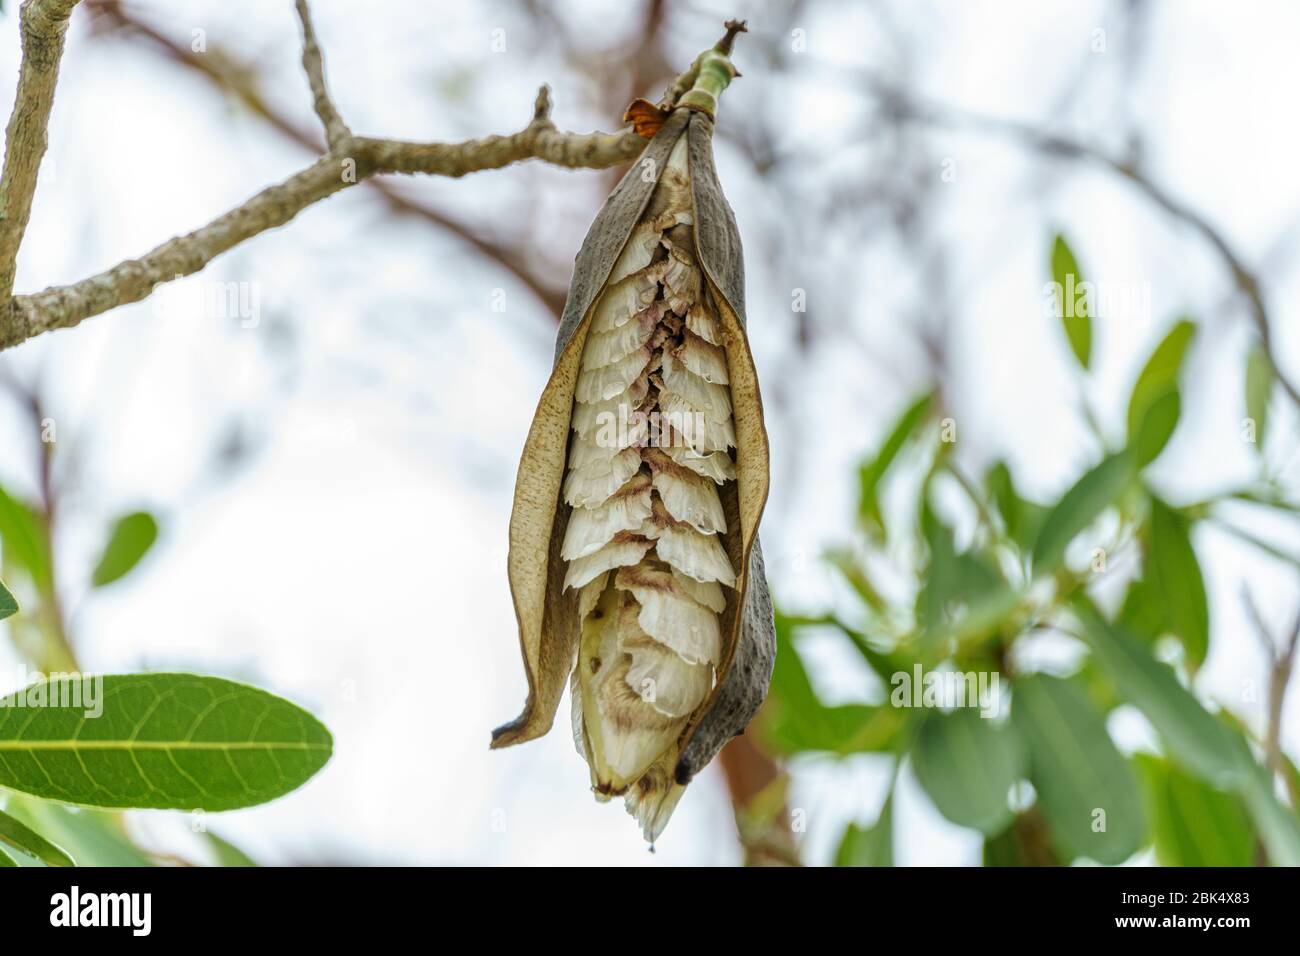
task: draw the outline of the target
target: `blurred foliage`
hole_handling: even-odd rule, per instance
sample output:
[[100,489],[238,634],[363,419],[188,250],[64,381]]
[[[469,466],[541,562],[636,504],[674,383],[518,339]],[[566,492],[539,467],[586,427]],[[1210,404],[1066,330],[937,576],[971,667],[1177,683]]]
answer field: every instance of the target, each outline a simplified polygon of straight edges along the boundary
[[[825,556],[846,587],[835,609],[809,614],[777,611],[779,657],[761,732],[772,751],[785,755],[870,753],[893,764],[893,777],[907,765],[937,810],[952,823],[983,833],[985,866],[1124,862],[1147,849],[1167,865],[1300,864],[1300,817],[1278,796],[1280,777],[1297,774],[1289,757],[1277,766],[1239,717],[1198,697],[1193,679],[1209,653],[1212,636],[1206,585],[1194,543],[1198,524],[1209,519],[1225,525],[1221,504],[1246,502],[1295,514],[1296,507],[1270,480],[1261,453],[1258,482],[1183,506],[1167,501],[1148,483],[1147,471],[1169,444],[1180,422],[1183,369],[1197,330],[1194,321],[1180,317],[1155,347],[1130,389],[1122,441],[1109,441],[1088,413],[1101,451],[1056,501],[1039,503],[1022,495],[1010,466],[998,460],[976,481],[957,464],[954,427],[936,391],[907,404],[873,455],[861,464],[856,537]],[[825,704],[801,657],[801,634],[813,630],[837,634],[886,688],[884,700]],[[849,824],[836,852],[836,865],[892,865],[893,782],[870,822]],[[1256,350],[1247,359],[1243,413],[1261,442],[1273,385],[1269,361]],[[1062,332],[1086,385],[1094,337],[1085,301],[1070,315],[1057,298]],[[1120,706],[1133,709],[1150,725],[1159,751],[1124,753],[1113,738],[1111,716]],[[970,678],[958,688],[991,687],[991,698],[917,699],[913,684],[945,675]],[[1079,288],[1078,265],[1065,236],[1050,241],[1049,275],[1062,291]],[[1048,640],[1061,652],[1049,667],[1033,650]],[[1229,528],[1284,561],[1288,556],[1227,523]],[[889,520],[880,502],[890,494]]]
[[1063,235],[1057,234],[1054,238],[1049,257],[1052,280],[1055,285],[1057,314],[1061,321],[1070,347],[1080,365],[1085,369],[1089,368],[1092,349],[1092,326],[1088,299],[1082,287],[1084,280],[1073,251]]
[[[115,675],[99,677],[81,673],[62,609],[68,590],[56,573],[52,499],[27,504],[0,486],[0,569],[14,591],[0,584],[0,619],[20,656],[36,671],[0,701],[0,791],[16,792],[0,808],[0,866],[143,865],[178,862],[140,850],[129,835],[120,814],[64,807],[150,808],[216,811],[256,805],[294,790],[324,766],[333,748],[328,730],[306,711],[265,691],[218,678],[183,674]],[[146,510],[116,518],[107,529],[102,553],[80,587],[83,594],[124,579],[139,567],[159,537],[159,521]],[[237,847],[211,836],[207,846],[218,865],[255,865]],[[46,469],[53,449],[41,449]]]
[[11,592],[0,581],[0,620],[9,617],[18,611],[18,607],[17,602]]
[[10,815],[0,812],[0,843],[8,844],[12,848],[28,854],[50,866],[62,867],[75,865],[72,858],[64,851],[24,824]]
[[121,517],[114,523],[101,557],[92,574],[92,585],[99,587],[115,582],[130,572],[144,557],[156,541],[158,534],[157,520],[149,512],[135,512]]

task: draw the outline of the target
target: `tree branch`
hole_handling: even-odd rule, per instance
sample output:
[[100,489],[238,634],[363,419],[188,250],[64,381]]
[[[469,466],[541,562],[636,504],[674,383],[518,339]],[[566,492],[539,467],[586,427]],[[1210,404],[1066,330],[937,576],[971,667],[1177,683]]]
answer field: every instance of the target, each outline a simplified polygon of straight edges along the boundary
[[14,108],[7,128],[3,170],[0,174],[0,302],[7,302],[14,287],[17,256],[29,219],[41,163],[47,148],[47,129],[69,17],[78,0],[24,0],[20,8],[22,58]]
[[324,72],[323,56],[317,41],[306,0],[296,0],[296,9],[302,25],[304,36],[302,62],[313,97],[313,106],[324,128],[327,142],[331,150],[339,149],[352,135],[351,131],[342,119],[327,90]]
[[0,350],[49,330],[75,326],[86,318],[147,297],[157,284],[198,272],[217,256],[246,240],[290,221],[305,208],[377,173],[402,172],[458,177],[477,171],[500,168],[529,158],[571,168],[600,168],[628,161],[640,153],[646,141],[630,131],[620,134],[576,134],[557,131],[549,119],[549,98],[544,86],[538,95],[539,113],[523,130],[508,136],[492,136],[460,143],[413,143],[361,137],[350,138],[351,156],[330,153],[290,178],[261,192],[229,212],[189,234],[169,240],[139,258],[127,260],[99,274],[70,285],[50,288],[35,294],[14,297],[11,319],[0,333]]
[[561,167],[599,169],[627,162],[641,153],[647,141],[630,130],[613,134],[602,133],[578,134],[558,131],[550,119],[549,89],[545,85],[538,92],[534,118],[524,130],[509,136],[490,136],[457,144],[423,143],[356,137],[354,142],[360,158],[374,165],[373,171],[428,174],[455,177],[482,170],[500,168],[521,160],[533,158]]
[[[311,153],[320,152],[321,142],[309,131],[268,103],[258,87],[253,68],[230,59],[223,51],[211,48],[200,56],[124,10],[116,0],[85,0],[86,7],[106,18],[110,25],[147,40],[170,60],[202,76],[223,93],[233,95],[251,112],[288,140]],[[406,194],[381,178],[372,178],[366,182],[367,188],[381,196],[392,213],[420,219],[452,234],[509,272],[532,292],[558,322],[565,302],[566,289],[547,282],[545,277],[529,267],[519,250],[481,234],[426,202]]]
[[1242,586],[1243,602],[1269,662],[1268,709],[1264,745],[1266,764],[1273,774],[1281,778],[1286,786],[1294,809],[1300,812],[1300,787],[1285,766],[1281,742],[1282,720],[1286,697],[1300,641],[1300,615],[1299,613],[1286,638],[1280,641],[1275,641],[1248,587]]
[[[169,240],[137,259],[131,259],[77,283],[11,298],[8,320],[0,331],[0,351],[48,330],[71,327],[92,316],[147,297],[158,284],[200,271],[215,257],[253,236],[289,222],[303,209],[343,189],[381,173],[417,173],[455,177],[534,159],[569,168],[603,168],[631,160],[643,150],[646,141],[633,132],[576,134],[557,130],[550,118],[549,88],[539,89],[532,120],[521,131],[505,136],[495,135],[458,143],[419,143],[330,133],[331,126],[346,129],[325,92],[322,59],[317,46],[314,53],[304,51],[304,63],[330,143],[330,151],[315,163],[191,233]],[[71,9],[77,0],[27,0],[30,5]],[[309,15],[304,20],[304,45],[316,46]],[[16,115],[25,105],[20,94]]]
[[1042,130],[1024,123],[916,102],[888,83],[868,74],[867,82],[901,117],[936,126],[993,133],[1016,141],[1046,155],[1094,163],[1127,180],[1167,215],[1191,227],[1208,243],[1227,269],[1236,288],[1246,301],[1250,317],[1278,381],[1291,400],[1300,408],[1300,390],[1280,366],[1274,346],[1271,320],[1258,279],[1223,233],[1197,211],[1174,197],[1133,163],[1110,155],[1097,147]]

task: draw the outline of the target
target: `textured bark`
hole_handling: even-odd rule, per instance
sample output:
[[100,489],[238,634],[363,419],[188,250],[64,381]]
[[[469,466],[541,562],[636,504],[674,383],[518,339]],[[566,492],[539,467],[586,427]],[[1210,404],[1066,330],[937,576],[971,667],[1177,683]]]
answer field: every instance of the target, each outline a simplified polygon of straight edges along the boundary
[[303,29],[304,36],[302,62],[313,97],[313,107],[324,128],[327,142],[332,150],[337,148],[352,135],[328,93],[324,72],[323,56],[316,37],[306,0],[296,0],[296,7]]
[[47,128],[54,97],[69,17],[78,0],[24,0],[20,9],[22,58],[14,108],[6,132],[6,144],[3,171],[0,175],[0,301],[7,301],[14,287],[17,255],[29,220],[40,167],[47,147]]
[[[208,52],[200,54],[160,32],[113,0],[82,0],[84,6],[113,29],[147,41],[145,46],[162,54],[168,61],[193,72],[215,87],[225,97],[232,97],[281,136],[308,152],[317,153],[321,147],[314,130],[305,128],[296,116],[268,101],[259,82],[254,62],[234,56],[229,49],[210,47]],[[364,187],[381,198],[388,209],[396,215],[416,218],[447,232],[501,267],[526,286],[558,321],[563,309],[566,293],[549,282],[549,274],[531,267],[518,240],[507,237],[491,238],[480,233],[471,223],[450,216],[429,203],[395,186],[389,177],[370,177]]]
[[165,242],[137,259],[129,259],[103,272],[67,286],[54,287],[35,294],[14,297],[11,317],[0,333],[0,349],[7,348],[48,330],[71,327],[90,317],[149,296],[157,284],[198,272],[217,256],[245,240],[290,221],[305,208],[378,173],[401,172],[458,177],[473,172],[499,168],[531,158],[570,168],[600,168],[628,161],[640,152],[646,142],[633,134],[574,134],[557,131],[544,115],[514,135],[489,137],[458,143],[411,143],[359,137],[348,138],[340,148],[282,182],[264,190],[239,206],[193,232]]
[[129,259],[89,278],[33,294],[13,296],[14,265],[31,209],[69,16],[78,0],[25,0],[22,7],[23,59],[15,107],[8,127],[4,169],[0,184],[0,301],[6,303],[0,316],[0,351],[49,330],[72,327],[90,317],[148,297],[158,284],[198,272],[219,255],[249,238],[289,222],[303,209],[343,189],[385,172],[456,177],[534,159],[569,168],[604,168],[626,162],[641,153],[646,141],[632,132],[578,134],[558,131],[550,119],[550,98],[546,86],[539,91],[532,120],[519,132],[452,143],[418,143],[353,135],[327,93],[323,59],[304,0],[295,0],[304,30],[303,64],[313,96],[313,106],[325,129],[329,150],[324,157],[280,183],[266,188],[236,208],[188,234],[168,240],[138,258]]
[[457,177],[533,158],[568,168],[603,168],[628,161],[642,150],[646,142],[631,132],[578,134],[557,131],[549,118],[549,96],[543,87],[535,117],[523,130],[509,136],[493,136],[457,143],[418,143],[349,136],[337,149],[288,179],[259,193],[236,208],[191,233],[167,241],[137,259],[129,259],[97,275],[72,284],[13,298],[11,318],[0,332],[0,349],[8,348],[45,331],[75,326],[87,318],[147,297],[159,283],[198,272],[221,253],[258,234],[288,222],[308,206],[379,173],[416,173]]

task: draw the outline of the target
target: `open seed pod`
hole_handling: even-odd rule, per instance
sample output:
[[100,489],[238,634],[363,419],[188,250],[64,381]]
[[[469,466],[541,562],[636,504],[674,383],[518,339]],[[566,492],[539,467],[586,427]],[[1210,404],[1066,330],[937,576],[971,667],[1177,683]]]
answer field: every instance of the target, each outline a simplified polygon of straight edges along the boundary
[[539,402],[521,457],[510,525],[509,573],[529,691],[522,714],[493,733],[493,748],[531,740],[549,731],[565,684],[572,686],[575,739],[598,799],[621,795],[651,842],[661,833],[685,786],[755,714],[766,696],[775,654],[773,616],[757,531],[768,492],[769,453],[755,368],[746,337],[742,251],[734,217],[717,181],[711,146],[716,95],[735,72],[719,47],[696,61],[700,80],[661,117],[663,124],[600,210],[578,255],[558,338],[554,369]]

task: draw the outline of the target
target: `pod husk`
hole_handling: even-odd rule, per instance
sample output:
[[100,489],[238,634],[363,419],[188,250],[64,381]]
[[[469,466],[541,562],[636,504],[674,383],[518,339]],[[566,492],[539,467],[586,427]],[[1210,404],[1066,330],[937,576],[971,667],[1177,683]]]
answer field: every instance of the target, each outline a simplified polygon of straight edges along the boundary
[[718,182],[712,155],[713,122],[704,113],[680,108],[674,111],[602,206],[576,258],[575,269],[557,339],[554,369],[541,397],[521,457],[510,524],[508,568],[529,692],[520,716],[493,731],[493,748],[525,742],[548,732],[576,659],[580,634],[576,591],[563,592],[564,565],[559,552],[569,514],[561,498],[575,388],[592,310],[626,241],[641,217],[679,136],[687,135],[689,172],[693,191],[696,253],[719,313],[727,356],[736,436],[736,479],[719,489],[729,529],[723,540],[734,566],[741,570],[720,621],[726,643],[715,689],[690,718],[680,738],[675,780],[683,785],[712,760],[727,740],[743,731],[766,697],[775,655],[773,613],[757,534],[769,487],[769,452],[756,373],[745,331],[743,254],[735,219]]

